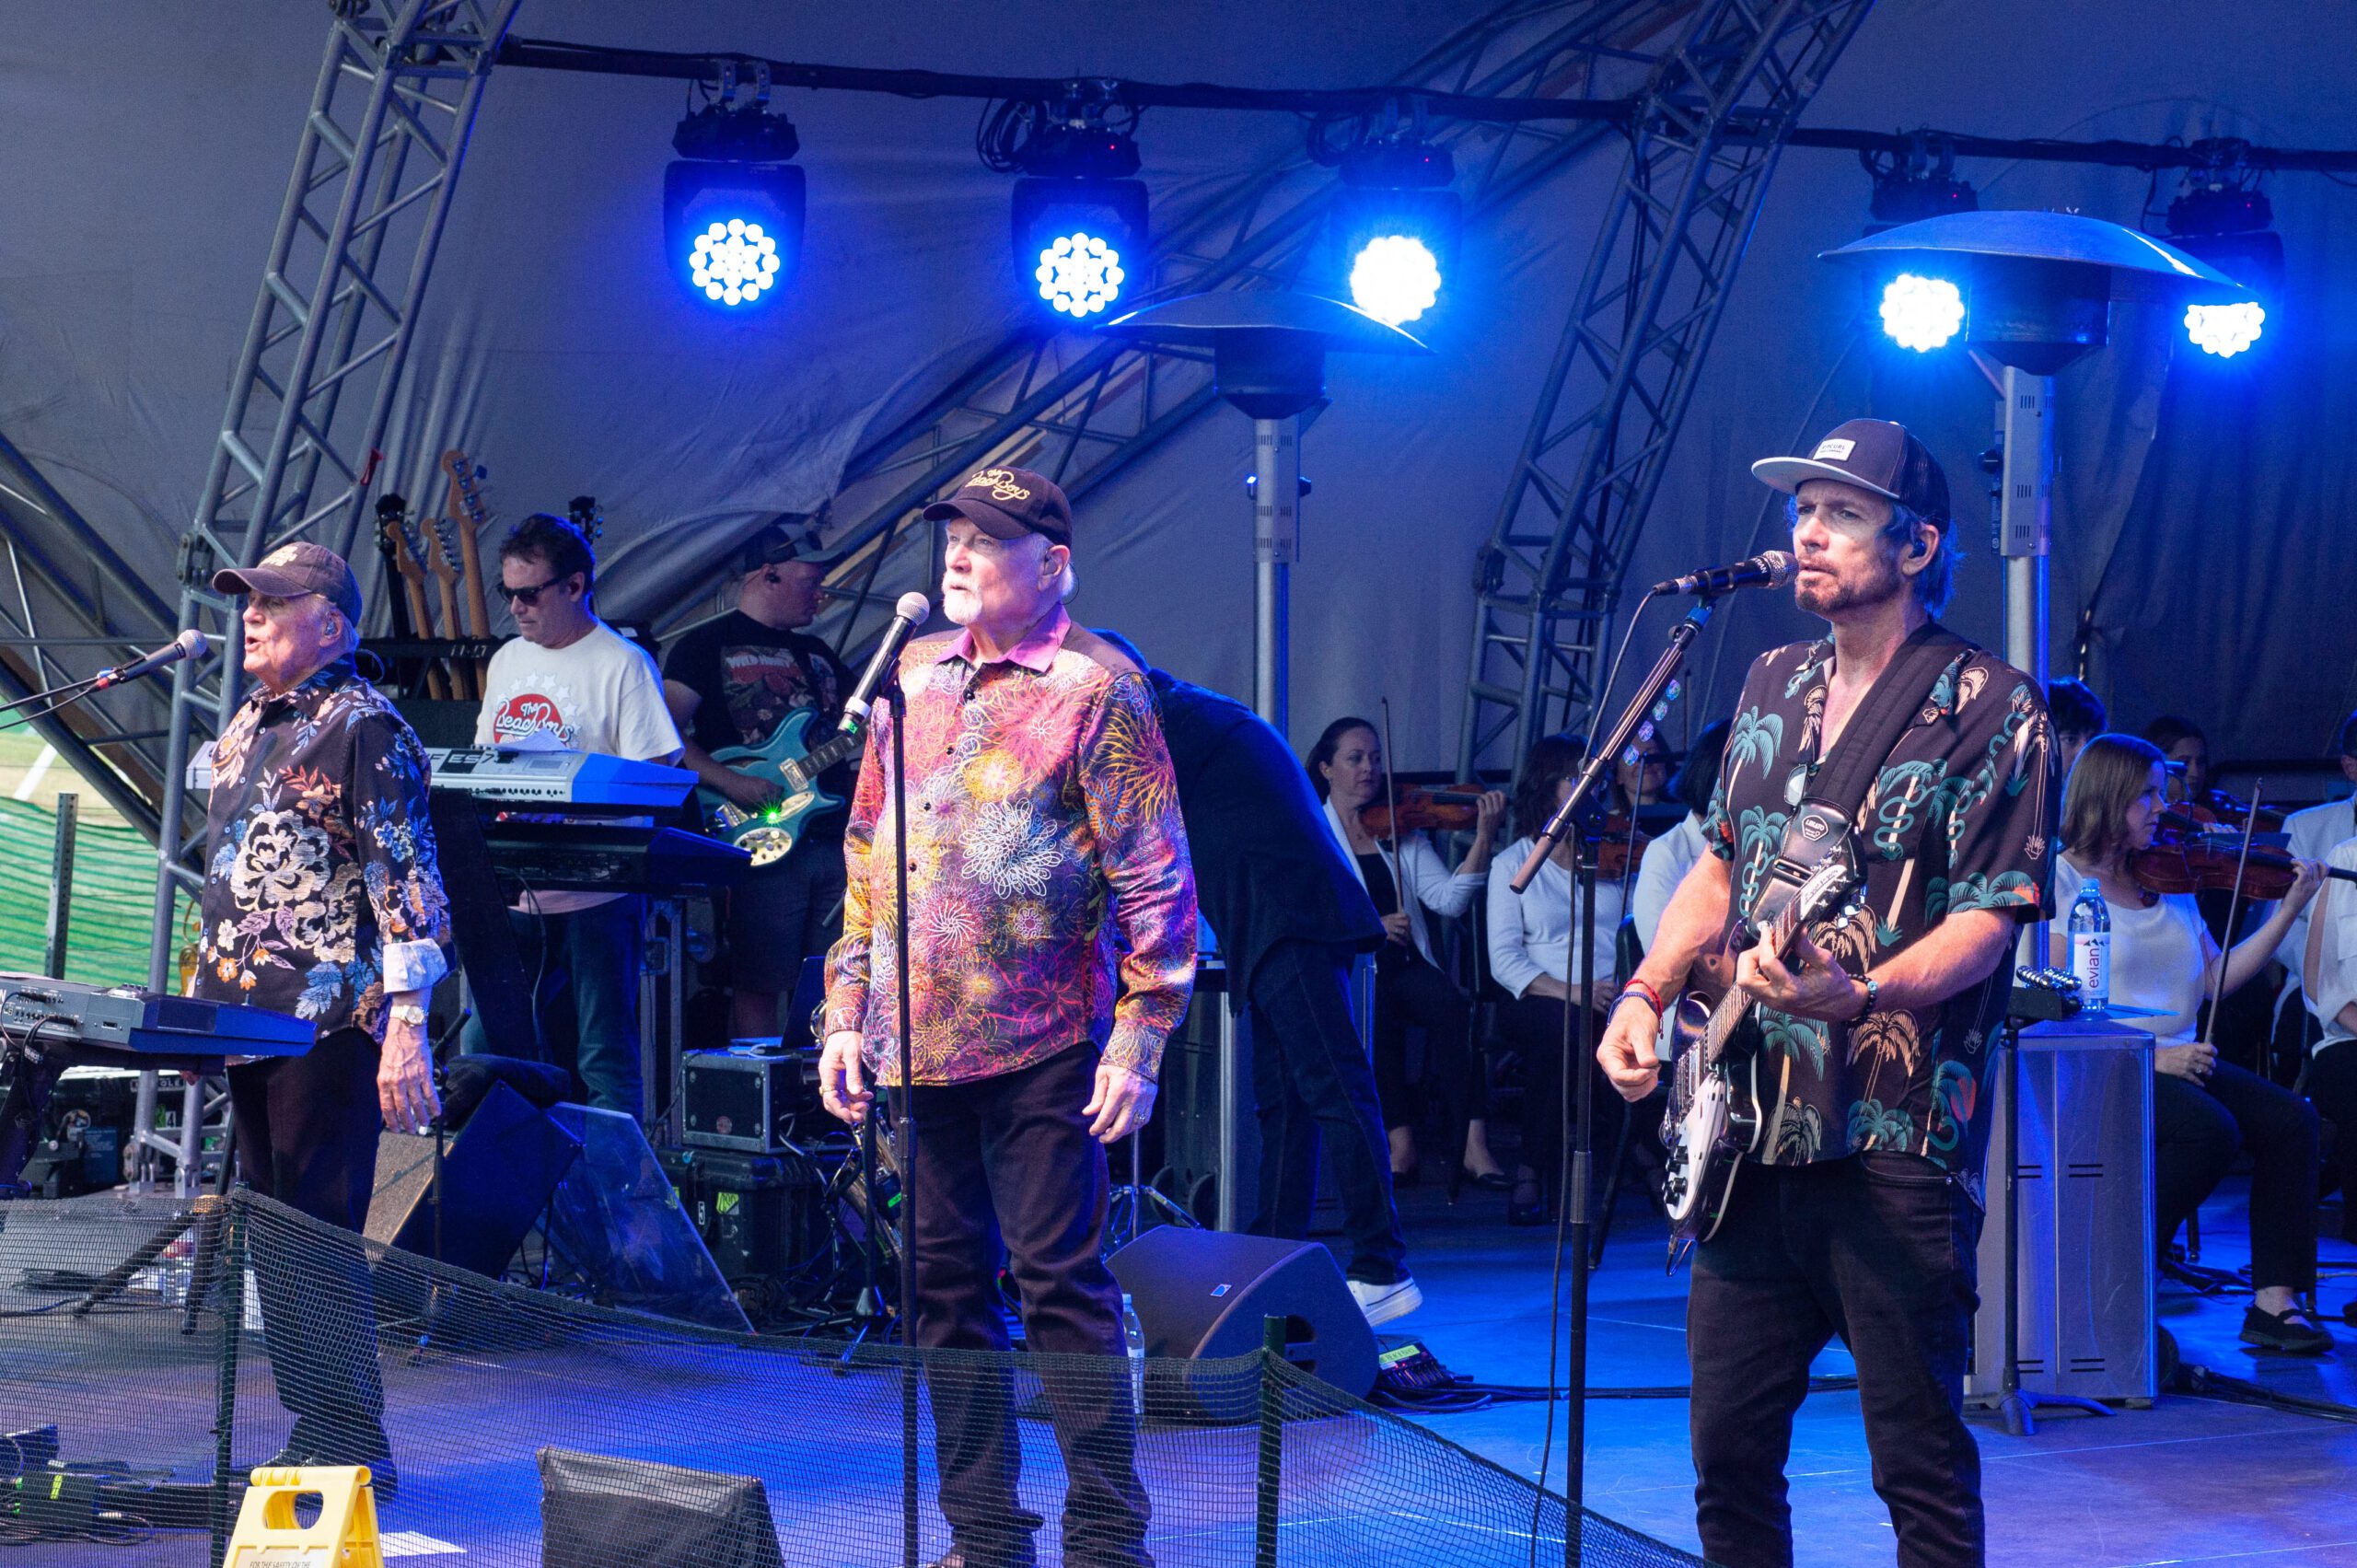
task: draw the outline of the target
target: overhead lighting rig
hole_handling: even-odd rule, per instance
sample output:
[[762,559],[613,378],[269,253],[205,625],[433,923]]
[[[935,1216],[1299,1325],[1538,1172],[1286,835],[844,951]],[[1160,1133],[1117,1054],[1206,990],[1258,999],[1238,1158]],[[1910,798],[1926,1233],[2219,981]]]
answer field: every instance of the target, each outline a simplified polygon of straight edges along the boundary
[[985,110],[977,147],[988,168],[1021,173],[1013,196],[1012,230],[1017,274],[1029,282],[1044,307],[1076,321],[1098,316],[1121,297],[1133,278],[1143,278],[1148,241],[1148,196],[1144,184],[1134,178],[1142,162],[1133,134],[1137,113],[1112,99],[1108,84],[1074,83],[1071,96],[1054,105],[1012,99]]
[[1387,110],[1382,124],[1340,150],[1328,146],[1323,122],[1312,127],[1309,145],[1313,159],[1338,168],[1341,184],[1334,195],[1329,220],[1329,268],[1332,287],[1374,319],[1395,327],[1422,319],[1439,305],[1455,261],[1463,226],[1462,199],[1450,189],[1455,171],[1451,153],[1427,136],[1420,99],[1408,127],[1399,125],[1397,102]]
[[723,64],[716,93],[680,121],[671,140],[679,158],[666,168],[664,202],[666,257],[690,289],[712,304],[731,310],[761,303],[792,277],[801,253],[807,205],[804,170],[790,161],[799,153],[798,134],[787,116],[769,110],[770,77],[767,65],[755,64],[749,95],[735,64]]
[[2192,152],[2207,155],[2202,166],[2188,169],[2180,194],[2171,203],[2165,216],[2168,242],[2218,269],[2251,291],[2255,298],[2229,303],[2189,305],[2184,320],[2189,340],[2207,354],[2230,359],[2258,341],[2269,315],[2268,305],[2280,301],[2284,279],[2284,252],[2280,236],[2271,231],[2272,209],[2269,197],[2258,186],[2259,173],[2249,165],[2250,145],[2240,140],[2219,139],[2194,143]]

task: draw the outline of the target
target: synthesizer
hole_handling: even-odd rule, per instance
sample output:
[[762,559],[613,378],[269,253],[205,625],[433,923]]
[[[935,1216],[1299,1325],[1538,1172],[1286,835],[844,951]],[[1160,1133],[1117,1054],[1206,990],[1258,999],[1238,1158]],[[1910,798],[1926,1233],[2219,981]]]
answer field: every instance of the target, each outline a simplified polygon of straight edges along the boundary
[[177,1055],[189,1052],[253,1056],[304,1054],[316,1040],[312,1022],[261,1008],[156,993],[140,986],[101,987],[41,976],[0,972],[0,1036],[19,1040],[37,1035],[41,1045],[107,1049],[134,1055]]
[[540,805],[610,811],[649,812],[677,808],[697,782],[692,771],[599,753],[571,750],[470,747],[429,749],[432,789],[468,795],[489,805]]
[[585,890],[667,896],[679,891],[730,886],[751,865],[748,851],[710,838],[668,828],[502,819],[482,824],[482,833],[490,865],[502,881],[522,891]]

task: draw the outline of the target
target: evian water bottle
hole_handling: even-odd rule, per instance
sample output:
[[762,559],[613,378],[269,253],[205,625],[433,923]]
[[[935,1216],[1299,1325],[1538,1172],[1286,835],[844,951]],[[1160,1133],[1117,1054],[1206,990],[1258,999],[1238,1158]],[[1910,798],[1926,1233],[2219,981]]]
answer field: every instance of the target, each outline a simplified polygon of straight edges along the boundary
[[2110,927],[2107,907],[2095,880],[2084,881],[2071,909],[2068,926],[2072,972],[2078,982],[2084,1009],[2099,1013],[2108,1009],[2111,976]]

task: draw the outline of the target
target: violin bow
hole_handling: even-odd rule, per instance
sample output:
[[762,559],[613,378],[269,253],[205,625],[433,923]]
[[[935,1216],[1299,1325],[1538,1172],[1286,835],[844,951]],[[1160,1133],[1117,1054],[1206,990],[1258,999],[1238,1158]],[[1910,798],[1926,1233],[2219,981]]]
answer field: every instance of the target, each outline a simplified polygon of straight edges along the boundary
[[2231,893],[2217,964],[2200,1043],[2214,1050],[2213,1040],[2216,1015],[2223,999],[2227,963],[2235,942],[2236,928],[2243,894],[2242,879],[2246,872],[2264,786],[2264,779],[2255,779],[2239,848],[2235,886]]
[[1406,913],[1405,880],[1399,844],[1399,823],[1396,790],[1393,780],[1394,755],[1390,706],[1386,694],[1379,701],[1384,733],[1382,739],[1385,765],[1383,774],[1388,819],[1388,838],[1392,855],[1394,878],[1400,886],[1397,890],[1401,912]]

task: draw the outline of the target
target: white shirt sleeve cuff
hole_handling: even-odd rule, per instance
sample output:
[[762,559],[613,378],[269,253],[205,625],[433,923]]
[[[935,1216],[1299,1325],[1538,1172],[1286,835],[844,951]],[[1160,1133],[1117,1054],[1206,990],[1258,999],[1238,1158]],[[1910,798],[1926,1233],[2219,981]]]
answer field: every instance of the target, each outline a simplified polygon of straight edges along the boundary
[[382,954],[384,989],[388,993],[428,990],[447,973],[448,965],[438,945],[426,941],[409,941],[385,944]]

